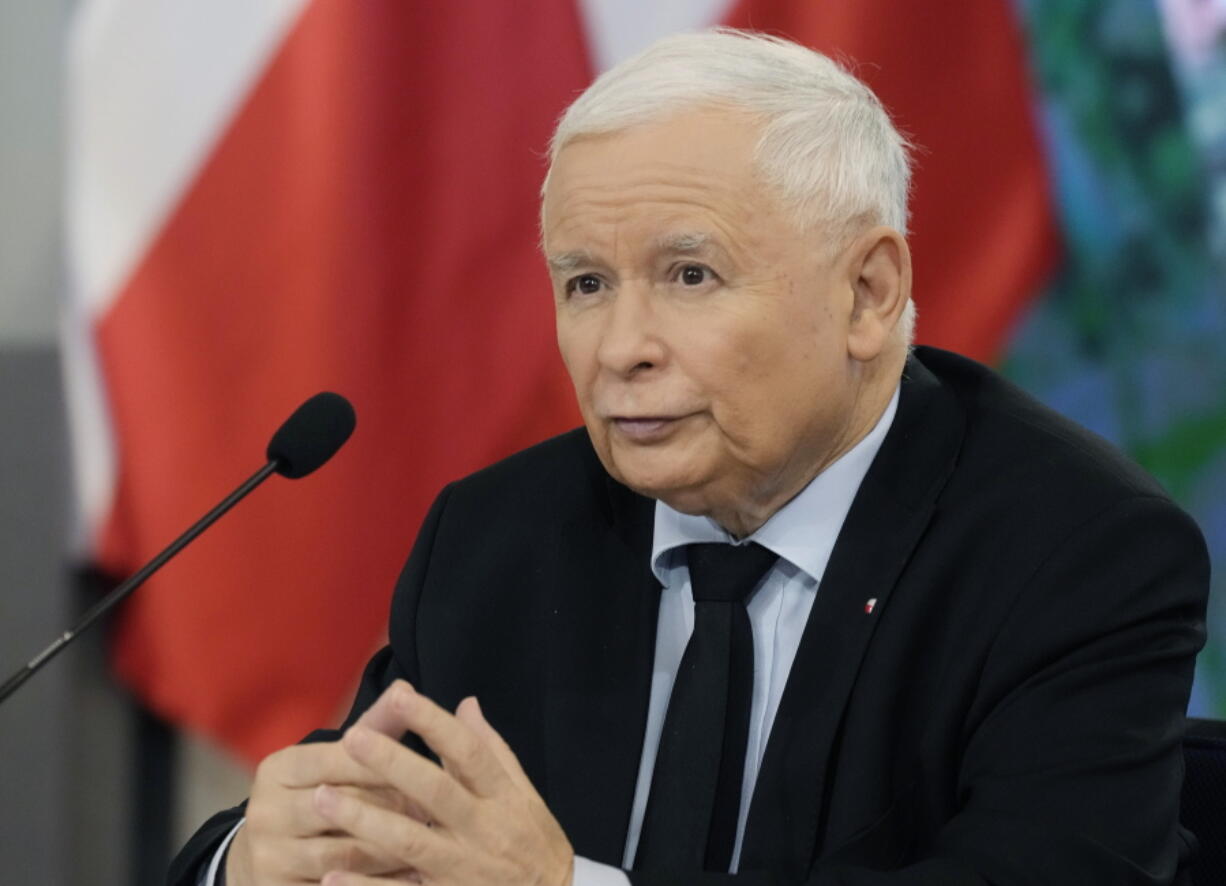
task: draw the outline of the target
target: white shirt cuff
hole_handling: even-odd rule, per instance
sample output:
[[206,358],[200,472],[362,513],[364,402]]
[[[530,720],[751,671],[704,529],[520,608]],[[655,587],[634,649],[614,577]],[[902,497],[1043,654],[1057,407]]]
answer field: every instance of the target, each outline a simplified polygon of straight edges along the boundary
[[572,886],[629,886],[630,882],[626,874],[622,869],[575,856]]
[[229,846],[234,837],[245,822],[245,818],[242,818],[229,833],[216,851],[206,872],[199,882],[197,886],[215,886],[218,874]]

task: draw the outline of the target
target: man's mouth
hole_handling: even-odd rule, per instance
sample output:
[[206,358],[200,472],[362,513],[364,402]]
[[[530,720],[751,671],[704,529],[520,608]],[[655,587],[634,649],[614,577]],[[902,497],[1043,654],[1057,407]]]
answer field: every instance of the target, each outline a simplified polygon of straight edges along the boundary
[[636,443],[649,443],[664,439],[671,433],[682,417],[662,416],[648,416],[626,417],[613,416],[610,422],[620,435]]

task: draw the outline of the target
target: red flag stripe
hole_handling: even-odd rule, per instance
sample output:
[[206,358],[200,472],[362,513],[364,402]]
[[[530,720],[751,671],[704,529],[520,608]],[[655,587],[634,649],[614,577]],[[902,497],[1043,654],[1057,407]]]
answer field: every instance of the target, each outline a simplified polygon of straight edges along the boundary
[[575,422],[576,416],[552,339],[549,287],[535,252],[535,200],[550,123],[590,75],[576,16],[568,0],[557,0],[529,19],[510,6],[480,3],[416,4],[314,0],[97,330],[118,439],[118,489],[100,549],[103,565],[122,573],[146,557],[258,462],[268,434],[297,401],[322,388],[350,396],[360,416],[354,438],[338,458],[309,481],[268,485],[186,552],[132,601],[117,632],[116,661],[120,673],[161,713],[224,742],[253,760],[333,717],[385,623],[391,585],[425,508],[442,483]]

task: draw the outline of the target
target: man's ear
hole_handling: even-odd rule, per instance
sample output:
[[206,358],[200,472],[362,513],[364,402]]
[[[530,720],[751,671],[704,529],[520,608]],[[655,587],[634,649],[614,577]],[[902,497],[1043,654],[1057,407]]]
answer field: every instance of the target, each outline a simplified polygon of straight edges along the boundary
[[897,327],[911,292],[911,259],[905,239],[895,229],[885,226],[876,226],[857,237],[848,252],[850,259],[847,271],[854,298],[853,310],[848,332],[848,355],[861,362],[872,361],[902,334]]

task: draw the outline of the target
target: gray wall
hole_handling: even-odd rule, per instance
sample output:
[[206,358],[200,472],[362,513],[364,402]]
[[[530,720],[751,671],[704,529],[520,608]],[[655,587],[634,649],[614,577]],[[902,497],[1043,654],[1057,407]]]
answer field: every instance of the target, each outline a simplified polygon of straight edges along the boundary
[[[74,621],[92,601],[74,586],[68,559],[70,489],[67,438],[57,342],[60,300],[65,284],[62,223],[64,49],[73,0],[0,0],[0,423],[0,679],[4,679]],[[137,882],[135,861],[142,835],[134,831],[139,745],[133,703],[106,672],[104,625],[59,656],[0,708],[0,882],[16,884],[118,886]],[[248,779],[244,770],[216,750],[190,738],[178,746],[171,836],[177,845],[211,812],[242,799]],[[162,882],[161,869],[144,883]]]
[[61,198],[61,99],[63,79],[62,46],[70,3],[65,0],[0,0],[0,196],[0,330],[0,348],[7,350],[18,347],[44,349],[53,345],[61,263],[60,208]]
[[[0,435],[0,671],[5,677],[67,626],[80,609],[67,568],[68,461],[56,337],[59,298],[63,277],[61,220],[63,44],[71,3],[52,0],[0,0],[0,420],[5,430]],[[103,667],[103,636],[97,634],[55,660],[0,709],[0,880],[14,884],[129,883],[127,834],[131,717],[124,698],[111,686]]]

